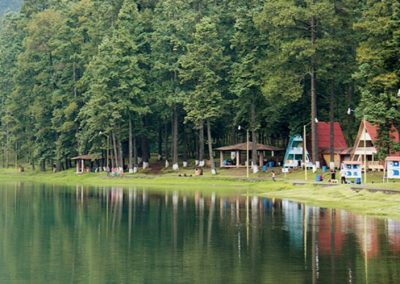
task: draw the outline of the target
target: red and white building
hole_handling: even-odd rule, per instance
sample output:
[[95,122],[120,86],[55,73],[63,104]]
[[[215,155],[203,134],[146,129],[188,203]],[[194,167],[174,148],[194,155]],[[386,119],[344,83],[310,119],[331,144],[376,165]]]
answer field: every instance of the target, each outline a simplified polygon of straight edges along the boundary
[[[374,170],[384,170],[384,162],[378,160],[376,156],[379,150],[376,144],[377,141],[379,128],[378,125],[362,120],[359,129],[351,155],[351,161],[359,161],[364,163],[364,156],[366,160],[367,169]],[[399,142],[399,134],[396,128],[392,127],[390,135],[390,139],[394,142]]]

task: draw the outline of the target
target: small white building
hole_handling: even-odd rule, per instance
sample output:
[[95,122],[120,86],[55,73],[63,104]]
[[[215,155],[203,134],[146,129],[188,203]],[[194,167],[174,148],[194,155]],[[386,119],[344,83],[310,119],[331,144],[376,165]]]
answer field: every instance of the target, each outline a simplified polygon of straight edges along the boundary
[[400,156],[388,156],[385,160],[384,174],[383,179],[384,182],[389,180],[390,179],[400,179]]

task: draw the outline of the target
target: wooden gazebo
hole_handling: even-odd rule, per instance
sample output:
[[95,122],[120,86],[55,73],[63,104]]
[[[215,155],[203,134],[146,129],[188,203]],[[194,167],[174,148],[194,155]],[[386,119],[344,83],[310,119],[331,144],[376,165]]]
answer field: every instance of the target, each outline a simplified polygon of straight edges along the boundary
[[[234,145],[226,146],[215,149],[220,152],[220,168],[235,168],[244,167],[247,165],[241,163],[242,159],[245,163],[247,158],[241,159],[241,154],[247,152],[247,143],[240,143]],[[270,157],[275,157],[275,153],[284,150],[281,148],[261,144],[257,144],[256,146],[258,157],[258,163],[261,168],[263,165],[264,157],[266,157],[266,153],[270,151]],[[232,163],[226,163],[226,160],[224,160],[224,152],[231,152]],[[253,151],[252,150],[252,142],[249,142],[249,152]],[[251,154],[250,157],[251,159]]]
[[91,162],[97,160],[97,158],[96,157],[92,155],[87,154],[85,155],[81,155],[71,158],[71,160],[74,160],[76,164],[76,173],[81,173],[85,172],[85,162],[87,161]]

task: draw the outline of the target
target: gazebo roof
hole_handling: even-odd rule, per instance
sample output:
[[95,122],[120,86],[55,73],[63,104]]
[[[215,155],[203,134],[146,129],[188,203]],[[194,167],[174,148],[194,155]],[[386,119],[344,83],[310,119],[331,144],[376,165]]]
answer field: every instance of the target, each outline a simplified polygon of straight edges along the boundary
[[[215,150],[222,151],[246,151],[247,149],[247,143],[240,143],[238,144],[220,147]],[[261,144],[257,144],[257,151],[281,151],[284,149],[276,147]],[[252,146],[252,142],[249,142],[249,150],[251,150]]]
[[98,159],[96,156],[88,154],[84,154],[86,155],[81,155],[71,158],[71,160],[88,160],[90,161]]

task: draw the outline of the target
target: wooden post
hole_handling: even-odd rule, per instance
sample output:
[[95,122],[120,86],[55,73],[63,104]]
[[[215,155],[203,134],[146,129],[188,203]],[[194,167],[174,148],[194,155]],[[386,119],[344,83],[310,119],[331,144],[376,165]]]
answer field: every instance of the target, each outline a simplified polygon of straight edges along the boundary
[[240,164],[240,151],[237,151],[236,154],[236,167],[239,168]]
[[[340,155],[338,152],[336,156],[337,156],[338,165],[338,168],[340,168]],[[334,167],[336,167],[336,162],[334,158]]]
[[77,160],[76,163],[76,173],[79,173],[79,160]]
[[84,161],[82,158],[81,163],[81,171],[83,174],[84,170]]
[[263,159],[264,155],[263,157],[263,152],[260,152],[259,157],[259,167],[261,167],[262,169],[263,165]]
[[223,151],[220,151],[220,168],[223,168],[224,164],[223,166]]

